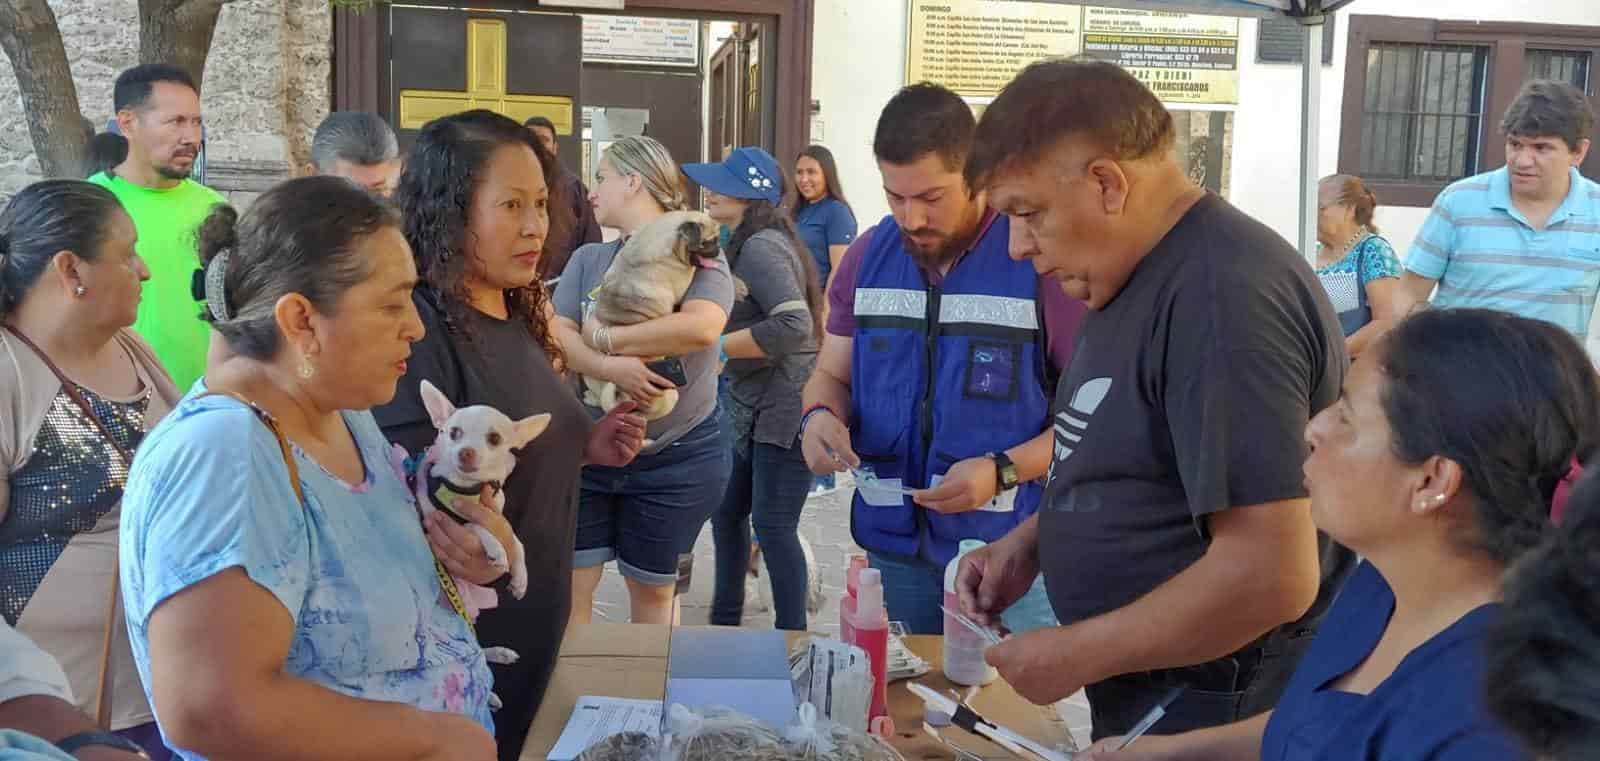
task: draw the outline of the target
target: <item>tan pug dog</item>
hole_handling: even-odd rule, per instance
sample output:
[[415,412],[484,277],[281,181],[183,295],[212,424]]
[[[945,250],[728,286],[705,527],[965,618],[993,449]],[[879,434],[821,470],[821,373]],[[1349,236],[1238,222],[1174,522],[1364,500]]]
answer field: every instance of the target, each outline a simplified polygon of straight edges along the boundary
[[[602,325],[611,326],[636,324],[670,314],[680,305],[698,267],[713,267],[719,254],[718,224],[702,211],[674,211],[665,214],[638,230],[620,250],[596,290],[593,300],[594,316]],[[614,383],[584,376],[585,402],[608,412],[618,404],[624,395]],[[675,407],[678,397],[677,389],[668,389],[651,404],[637,411],[648,420],[656,420],[666,415]],[[647,362],[662,358],[645,358]]]

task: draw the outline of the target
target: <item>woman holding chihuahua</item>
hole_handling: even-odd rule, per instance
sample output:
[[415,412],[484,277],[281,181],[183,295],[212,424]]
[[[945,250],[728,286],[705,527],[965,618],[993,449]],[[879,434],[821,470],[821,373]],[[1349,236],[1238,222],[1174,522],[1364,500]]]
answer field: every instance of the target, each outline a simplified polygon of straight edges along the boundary
[[[691,551],[696,537],[726,488],[730,464],[717,407],[718,341],[733,301],[734,289],[725,258],[718,256],[709,266],[697,267],[677,312],[635,324],[600,329],[592,316],[594,292],[628,237],[665,213],[687,208],[679,171],[664,145],[648,137],[627,137],[612,144],[601,156],[590,196],[600,224],[623,231],[621,240],[580,247],[569,261],[555,292],[555,331],[574,371],[614,383],[636,402],[651,403],[666,390],[676,387],[680,397],[670,412],[648,424],[648,444],[628,467],[592,466],[584,469],[576,543],[572,617],[575,622],[588,623],[604,564],[615,558],[630,593],[632,623],[665,623],[673,619],[680,556]],[[647,364],[643,358],[667,357],[666,361]]]
[[[1503,313],[1453,308],[1419,313],[1402,321],[1351,368],[1341,400],[1312,419],[1305,436],[1311,450],[1305,465],[1314,519],[1319,528],[1364,557],[1321,624],[1320,631],[1273,710],[1242,722],[1171,736],[1147,736],[1119,752],[1120,737],[1100,742],[1084,756],[1096,760],[1394,761],[1416,759],[1503,761],[1527,756],[1486,710],[1486,644],[1494,623],[1503,617],[1501,584],[1506,568],[1545,537],[1551,498],[1573,457],[1593,454],[1600,417],[1600,382],[1579,343],[1556,326]],[[1031,677],[1014,671],[1007,678],[1048,679],[1052,669],[1035,663]]]
[[147,344],[130,330],[140,302],[142,282],[151,275],[134,249],[135,229],[111,192],[85,181],[47,180],[23,188],[0,215],[0,411],[0,534],[0,608],[6,621],[39,643],[63,666],[80,710],[162,759],[169,757],[142,689],[116,605],[118,524],[129,455],[181,396]]
[[770,574],[777,629],[804,630],[807,626],[808,569],[798,535],[800,517],[814,478],[797,443],[801,414],[801,391],[814,366],[821,335],[822,294],[816,265],[781,207],[783,173],[775,159],[759,147],[736,148],[722,164],[686,164],[684,172],[707,191],[707,214],[734,231],[726,252],[736,277],[749,289],[735,304],[721,344],[727,382],[720,398],[732,429],[733,471],[721,505],[712,519],[717,559],[712,625],[739,626],[742,618],[752,523]]
[[552,672],[568,620],[571,544],[576,518],[578,473],[585,462],[619,466],[630,461],[643,443],[643,422],[625,406],[594,424],[572,396],[558,369],[563,358],[550,327],[548,296],[536,272],[549,230],[550,178],[556,176],[554,160],[533,135],[510,118],[477,109],[433,120],[419,132],[396,193],[421,282],[412,297],[428,333],[417,345],[394,400],[375,411],[387,437],[414,453],[425,449],[438,436],[421,393],[421,381],[428,380],[455,406],[487,405],[516,420],[548,412],[547,430],[518,452],[516,466],[503,486],[505,512],[525,550],[530,591],[520,599],[502,593],[497,607],[483,612],[476,626],[482,645],[509,648],[522,656],[516,664],[491,664],[502,708],[495,714],[500,759],[517,759]]
[[[206,375],[140,445],[126,488],[120,550],[122,590],[133,653],[165,739],[184,759],[492,759],[491,677],[469,623],[444,599],[449,573],[483,585],[500,576],[472,532],[437,519],[420,526],[412,497],[389,463],[389,445],[368,409],[390,401],[423,328],[409,297],[417,276],[396,212],[382,201],[339,177],[306,177],[281,184],[257,199],[241,219],[231,207],[218,206],[197,232],[202,270],[195,287],[214,331]],[[492,510],[465,498],[456,507],[509,542],[511,528]]]

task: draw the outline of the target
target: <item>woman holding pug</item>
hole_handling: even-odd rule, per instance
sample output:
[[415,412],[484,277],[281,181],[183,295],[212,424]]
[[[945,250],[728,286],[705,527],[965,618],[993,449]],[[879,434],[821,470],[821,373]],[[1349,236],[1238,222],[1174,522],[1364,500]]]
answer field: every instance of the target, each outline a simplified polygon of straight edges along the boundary
[[711,624],[739,626],[742,619],[752,522],[769,572],[778,629],[805,630],[808,569],[798,535],[799,518],[814,479],[796,442],[801,416],[801,391],[814,365],[821,332],[822,296],[816,266],[781,207],[782,173],[774,158],[758,147],[737,148],[722,163],[685,165],[684,172],[707,191],[707,214],[733,231],[727,253],[735,278],[748,289],[735,303],[721,344],[726,383],[720,401],[731,424],[733,471],[721,505],[712,520],[717,556],[716,579]]
[[[1170,736],[1147,736],[1120,752],[1118,738],[1096,744],[1084,757],[1099,760],[1397,761],[1415,759],[1506,761],[1527,756],[1486,710],[1486,644],[1494,624],[1504,617],[1501,586],[1506,569],[1546,536],[1549,503],[1573,456],[1592,456],[1600,420],[1600,382],[1578,342],[1552,324],[1485,310],[1452,309],[1417,313],[1374,342],[1368,360],[1352,364],[1341,400],[1314,417],[1305,433],[1310,452],[1304,467],[1316,525],[1366,559],[1346,582],[1274,710],[1235,724]],[[1007,678],[1046,680],[1051,670],[1035,665],[1031,677],[1015,671]],[[970,560],[963,565],[964,579],[977,565]]]
[[[494,759],[489,697],[493,684],[469,623],[443,600],[440,571],[484,585],[500,575],[472,533],[444,520],[420,524],[410,493],[390,464],[390,447],[368,409],[390,400],[423,327],[409,297],[417,275],[395,211],[341,177],[309,177],[285,182],[257,199],[243,218],[221,205],[198,230],[204,312],[216,333],[205,377],[141,443],[125,488],[120,544],[121,586],[133,654],[165,739],[183,759]],[[455,506],[507,541],[511,530],[496,512],[467,499]]]
[[550,187],[545,179],[556,176],[554,159],[529,131],[507,117],[477,109],[428,122],[418,134],[396,193],[420,282],[411,297],[427,333],[417,344],[393,401],[374,411],[388,438],[417,453],[438,436],[421,396],[421,381],[428,380],[456,406],[486,404],[517,420],[540,412],[552,415],[547,430],[518,452],[517,465],[503,485],[505,516],[524,545],[530,590],[521,598],[501,593],[498,606],[480,614],[476,632],[482,645],[508,647],[521,655],[517,664],[492,664],[497,694],[504,706],[494,715],[501,759],[517,759],[552,672],[568,620],[571,538],[575,523],[578,473],[584,463],[626,464],[642,444],[643,425],[625,405],[595,424],[571,396],[558,370],[562,355],[550,328],[548,296],[536,273],[549,228]]
[[723,256],[696,268],[680,305],[672,314],[631,325],[602,326],[592,317],[594,291],[629,237],[663,214],[687,208],[680,172],[664,146],[649,137],[628,137],[614,143],[601,155],[590,197],[601,225],[622,230],[620,240],[580,247],[568,262],[555,292],[555,332],[574,372],[614,384],[642,406],[655,402],[667,389],[677,388],[678,400],[668,413],[649,422],[645,449],[626,467],[595,465],[584,468],[576,543],[572,617],[577,623],[590,621],[593,598],[606,562],[616,559],[629,591],[633,623],[665,623],[673,619],[680,556],[691,551],[697,534],[724,493],[731,463],[717,408],[718,341],[733,302],[734,286]]

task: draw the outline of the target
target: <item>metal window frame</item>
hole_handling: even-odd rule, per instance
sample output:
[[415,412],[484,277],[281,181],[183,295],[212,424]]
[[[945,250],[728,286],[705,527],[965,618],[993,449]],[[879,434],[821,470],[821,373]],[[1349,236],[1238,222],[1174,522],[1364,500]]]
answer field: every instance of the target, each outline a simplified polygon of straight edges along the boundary
[[[1338,168],[1341,173],[1359,174],[1367,136],[1363,131],[1363,116],[1367,101],[1367,50],[1375,44],[1392,43],[1427,45],[1469,45],[1487,48],[1488,58],[1483,87],[1476,171],[1489,171],[1504,165],[1504,136],[1499,126],[1500,119],[1521,87],[1527,48],[1583,51],[1591,53],[1587,93],[1595,98],[1597,85],[1596,66],[1600,64],[1600,27],[1509,22],[1452,21],[1369,15],[1348,15],[1348,38]],[[1368,183],[1385,205],[1428,206],[1449,181],[1401,181],[1376,179]],[[1592,150],[1582,170],[1591,177],[1600,172],[1600,151]]]
[[[1592,80],[1594,73],[1595,56],[1593,51],[1581,48],[1560,47],[1556,46],[1529,45],[1525,49],[1524,76],[1536,55],[1548,55],[1553,59],[1558,56],[1579,62],[1581,71],[1583,75],[1583,82],[1577,86],[1587,90]],[[1566,81],[1571,81],[1569,76]]]

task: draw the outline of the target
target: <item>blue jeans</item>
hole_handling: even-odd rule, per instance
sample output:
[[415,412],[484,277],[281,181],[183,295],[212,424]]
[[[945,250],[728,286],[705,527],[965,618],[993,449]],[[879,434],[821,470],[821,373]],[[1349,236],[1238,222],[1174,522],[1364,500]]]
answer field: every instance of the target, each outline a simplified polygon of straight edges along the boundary
[[942,614],[944,569],[923,559],[875,552],[869,552],[869,566],[880,571],[884,589],[884,597],[889,620],[903,622],[909,634],[942,635],[944,622]]
[[700,531],[726,489],[731,456],[719,413],[715,413],[661,451],[637,458],[625,468],[587,466],[582,470],[580,499],[575,542],[577,568],[595,567],[617,558],[621,574],[649,586],[670,586],[678,581],[679,555],[690,552]]
[[738,626],[742,619],[746,578],[750,552],[750,529],[752,523],[769,571],[777,628],[798,631],[807,629],[806,593],[810,579],[798,535],[798,525],[813,479],[798,444],[787,449],[769,444],[752,442],[745,451],[734,450],[732,474],[721,505],[711,520],[716,552],[716,576],[711,618],[712,625]]

